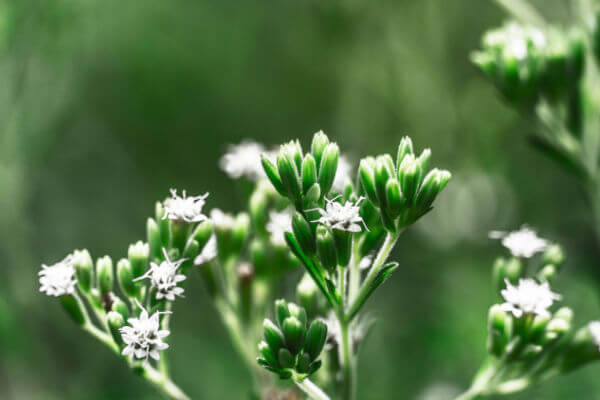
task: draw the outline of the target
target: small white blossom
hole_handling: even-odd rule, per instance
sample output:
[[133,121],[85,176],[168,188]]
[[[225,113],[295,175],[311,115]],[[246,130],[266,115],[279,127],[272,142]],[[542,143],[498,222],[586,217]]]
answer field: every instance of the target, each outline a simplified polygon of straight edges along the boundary
[[195,223],[204,221],[208,219],[202,212],[202,209],[205,204],[205,200],[208,196],[208,193],[198,196],[186,197],[186,190],[182,191],[182,197],[178,196],[176,189],[170,189],[171,197],[164,202],[165,213],[163,219],[169,219],[175,221],[183,221],[187,223]]
[[194,260],[194,265],[202,265],[211,261],[217,256],[217,247],[216,236],[213,234],[205,245],[201,252]]
[[167,251],[163,248],[163,252],[165,260],[158,264],[150,261],[150,268],[145,274],[133,280],[135,281],[148,278],[151,282],[151,285],[157,290],[156,297],[158,300],[165,298],[170,301],[174,301],[176,296],[183,296],[184,289],[176,285],[187,278],[185,275],[176,273],[178,269],[185,260],[184,258],[176,261],[171,261],[168,257]]
[[529,258],[538,253],[544,251],[549,246],[549,241],[545,239],[538,237],[535,231],[525,226],[520,229],[521,230],[509,232],[494,231],[490,232],[489,237],[493,239],[501,239],[502,245],[508,249],[514,257],[519,257]]
[[334,192],[341,193],[343,192],[347,183],[351,178],[352,166],[346,157],[342,155],[339,158],[335,177],[332,185],[332,189]]
[[535,314],[543,316],[549,315],[548,308],[552,306],[553,302],[561,299],[561,296],[551,291],[548,282],[539,283],[532,279],[520,279],[518,285],[514,286],[505,278],[506,289],[500,291],[505,301],[501,306],[502,311],[512,312],[514,316],[518,318],[525,314]]
[[148,359],[148,356],[156,360],[160,359],[159,351],[167,349],[170,346],[162,340],[170,334],[169,330],[164,329],[160,329],[159,315],[162,313],[171,313],[169,312],[156,312],[150,317],[148,313],[138,301],[138,306],[143,310],[138,318],[129,318],[128,322],[130,326],[120,328],[123,341],[126,345],[121,354],[127,356],[133,355],[138,359]]
[[291,225],[291,221],[292,217],[290,211],[286,209],[282,211],[277,211],[271,210],[269,213],[269,220],[266,225],[266,230],[270,233],[270,237],[272,242],[277,245],[285,245],[285,238],[284,234],[292,229]]
[[40,291],[45,293],[49,296],[57,296],[70,295],[74,293],[77,280],[75,277],[76,272],[72,260],[72,256],[68,255],[65,259],[53,265],[49,266],[43,264],[42,269],[39,273]]
[[214,224],[216,226],[220,228],[227,229],[232,229],[236,220],[229,214],[225,213],[221,210],[217,208],[213,208],[210,213],[210,219]]
[[236,179],[243,177],[255,182],[261,179],[265,176],[261,161],[261,154],[265,153],[265,149],[263,145],[259,143],[251,141],[243,141],[242,143],[229,145],[226,153],[221,158],[219,162],[220,168],[228,174],[232,178]]
[[367,255],[360,260],[359,264],[359,268],[360,270],[364,270],[368,269],[371,265],[373,261],[373,259],[372,255]]
[[588,324],[588,328],[592,336],[595,345],[599,347],[599,351],[600,349],[600,321],[593,321]]
[[360,232],[363,227],[368,230],[359,212],[360,210],[359,204],[365,197],[361,197],[354,203],[347,201],[344,205],[335,200],[341,196],[339,196],[331,200],[325,199],[327,203],[325,209],[315,209],[321,214],[320,218],[312,222],[319,222],[333,229],[342,230],[352,232]]

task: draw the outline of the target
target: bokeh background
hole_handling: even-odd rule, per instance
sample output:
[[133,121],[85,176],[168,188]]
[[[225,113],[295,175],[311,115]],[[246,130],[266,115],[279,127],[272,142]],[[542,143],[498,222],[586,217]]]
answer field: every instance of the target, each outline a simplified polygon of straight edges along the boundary
[[[394,255],[402,267],[368,304],[380,319],[361,353],[359,398],[441,400],[466,387],[485,354],[485,310],[496,300],[490,281],[491,263],[504,249],[486,237],[489,230],[517,228],[524,222],[564,245],[569,257],[556,288],[576,311],[578,324],[600,316],[600,254],[590,221],[588,206],[573,179],[529,147],[524,136],[534,128],[506,106],[468,61],[469,52],[478,46],[481,33],[505,20],[503,12],[491,1],[454,0],[369,1],[265,0],[253,1],[181,0],[3,0],[0,8],[0,399],[159,399],[158,395],[136,377],[116,357],[71,323],[57,302],[38,293],[37,273],[41,263],[53,263],[75,248],[87,247],[95,258],[108,253],[115,258],[125,255],[128,244],[144,237],[145,218],[152,213],[154,201],[165,198],[170,187],[186,188],[193,193],[211,191],[209,205],[236,211],[244,206],[235,186],[216,165],[227,144],[250,137],[271,146],[298,136],[306,146],[314,131],[325,129],[355,161],[367,154],[394,152],[401,135],[410,134],[418,148],[432,147],[434,164],[450,169],[455,177],[432,213],[406,232]],[[197,276],[192,276],[174,319],[171,356],[175,380],[195,399],[245,399],[250,382]],[[600,399],[600,363],[510,398],[519,399]],[[567,24],[570,18],[569,1],[537,1],[548,17]]]

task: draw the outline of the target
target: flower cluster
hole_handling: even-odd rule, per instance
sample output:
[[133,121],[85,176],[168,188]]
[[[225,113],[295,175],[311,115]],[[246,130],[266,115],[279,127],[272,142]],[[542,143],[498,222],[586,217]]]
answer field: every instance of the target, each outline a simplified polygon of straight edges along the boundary
[[186,197],[185,189],[182,193],[182,196],[178,196],[176,189],[171,189],[171,197],[164,202],[165,213],[162,219],[168,219],[174,221],[179,221],[187,223],[195,223],[207,220],[207,216],[202,213],[203,206],[205,205],[205,200],[208,196],[208,192],[203,195]]
[[122,351],[122,355],[127,356],[133,355],[136,359],[143,359],[147,360],[149,356],[157,361],[161,358],[159,352],[166,349],[170,346],[162,340],[171,333],[165,329],[160,329],[159,318],[160,312],[155,312],[150,316],[146,310],[138,302],[138,306],[143,310],[138,318],[129,318],[127,322],[131,326],[125,326],[120,329],[123,341],[126,345]]
[[508,249],[514,257],[520,257],[529,258],[547,249],[549,244],[548,240],[538,237],[536,232],[528,227],[524,226],[519,230],[510,232],[492,231],[489,236],[494,239],[501,239],[502,245]]
[[186,276],[177,272],[182,263],[187,260],[183,259],[175,261],[170,260],[166,250],[163,247],[163,253],[165,260],[158,264],[153,262],[150,263],[150,268],[145,274],[133,280],[150,279],[151,284],[156,290],[156,299],[160,300],[164,298],[170,301],[174,301],[176,296],[183,296],[184,289],[177,286],[179,282],[185,280]]
[[503,311],[511,312],[515,317],[519,318],[523,315],[532,315],[549,316],[548,309],[552,306],[553,302],[561,299],[561,296],[551,291],[548,282],[539,283],[532,279],[520,279],[518,285],[514,286],[506,279],[506,289],[502,290],[501,293],[506,302],[500,306]]
[[339,196],[330,200],[326,198],[326,205],[325,209],[317,209],[321,216],[320,218],[314,221],[322,224],[332,229],[353,232],[358,232],[362,231],[363,227],[368,230],[360,214],[360,204],[365,198],[361,197],[355,202],[346,201],[344,204],[336,201],[342,196]]
[[49,296],[61,296],[70,295],[74,293],[77,282],[75,275],[76,271],[72,261],[72,256],[68,255],[66,258],[59,262],[50,266],[42,265],[42,269],[39,273],[40,291],[45,293]]

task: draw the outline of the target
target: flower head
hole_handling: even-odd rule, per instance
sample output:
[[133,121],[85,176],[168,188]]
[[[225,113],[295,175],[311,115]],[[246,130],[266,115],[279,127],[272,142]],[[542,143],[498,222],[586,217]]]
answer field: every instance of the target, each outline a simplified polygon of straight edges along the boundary
[[323,224],[333,229],[342,230],[352,232],[360,232],[363,226],[366,230],[367,228],[359,212],[360,210],[359,204],[365,197],[361,197],[354,203],[347,201],[343,204],[336,201],[339,196],[331,200],[325,199],[327,203],[325,209],[317,209],[321,216],[320,218],[315,221]]
[[237,179],[243,177],[255,182],[266,176],[261,163],[261,156],[265,151],[264,145],[251,141],[243,141],[242,143],[229,145],[226,153],[221,158],[219,162],[220,168],[228,174],[232,178]]
[[539,283],[532,279],[520,279],[517,286],[513,286],[508,280],[505,280],[506,288],[500,291],[505,301],[501,306],[501,309],[508,312],[512,312],[514,316],[518,318],[525,314],[535,314],[545,316],[549,314],[548,309],[554,302],[560,300],[561,296],[551,291],[548,282]]
[[39,273],[40,291],[45,293],[49,296],[57,296],[70,295],[74,293],[77,280],[75,276],[76,271],[72,259],[72,255],[68,255],[65,259],[53,265],[49,266],[43,264],[42,269]]
[[216,227],[224,229],[232,229],[235,223],[235,219],[229,214],[225,213],[221,210],[217,208],[213,208],[210,213],[210,219]]
[[207,263],[213,260],[217,255],[217,247],[216,236],[213,234],[205,245],[201,252],[194,260],[194,265],[202,265]]
[[135,281],[147,278],[151,280],[151,285],[157,289],[156,299],[160,299],[165,298],[170,301],[174,301],[176,296],[182,296],[184,289],[176,285],[187,278],[185,275],[176,273],[178,269],[185,260],[184,258],[176,261],[171,261],[168,257],[167,251],[163,248],[163,252],[165,260],[158,264],[151,262],[150,265],[150,269],[142,276],[133,280]]
[[588,328],[592,336],[592,340],[594,341],[594,344],[600,348],[600,321],[593,321],[588,324]]
[[182,221],[188,223],[202,222],[208,219],[202,212],[202,209],[205,203],[205,199],[208,197],[208,193],[198,196],[186,197],[186,190],[182,191],[182,197],[178,196],[176,189],[170,189],[171,197],[164,202],[165,213],[163,219],[167,218],[174,221]]
[[290,211],[286,209],[282,211],[277,211],[271,210],[269,213],[269,219],[266,225],[266,229],[270,234],[271,240],[274,244],[279,245],[285,245],[285,232],[291,231],[291,221],[292,217]]
[[490,238],[502,240],[502,245],[508,249],[514,257],[519,257],[529,258],[538,253],[544,251],[549,246],[549,241],[545,239],[538,237],[535,231],[525,226],[523,226],[520,230],[516,231],[508,232],[493,231],[489,233]]
[[156,360],[160,359],[159,351],[167,349],[170,346],[162,340],[170,334],[169,330],[160,330],[159,315],[162,313],[171,313],[169,312],[156,312],[150,316],[140,303],[135,299],[142,311],[139,318],[129,318],[128,322],[130,326],[120,328],[123,341],[126,345],[122,352],[124,356],[134,355],[136,359],[147,359],[149,356]]
[[351,178],[352,166],[348,160],[345,156],[341,155],[338,160],[337,168],[333,184],[332,185],[332,189],[334,192],[341,193],[343,192],[347,183]]

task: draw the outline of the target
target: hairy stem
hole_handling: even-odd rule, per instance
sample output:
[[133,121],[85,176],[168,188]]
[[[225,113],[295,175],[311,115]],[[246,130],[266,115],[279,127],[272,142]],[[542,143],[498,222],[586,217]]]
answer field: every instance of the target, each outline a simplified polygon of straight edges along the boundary
[[293,380],[294,382],[310,399],[315,400],[330,400],[329,396],[320,389],[320,388],[307,378],[300,381]]

